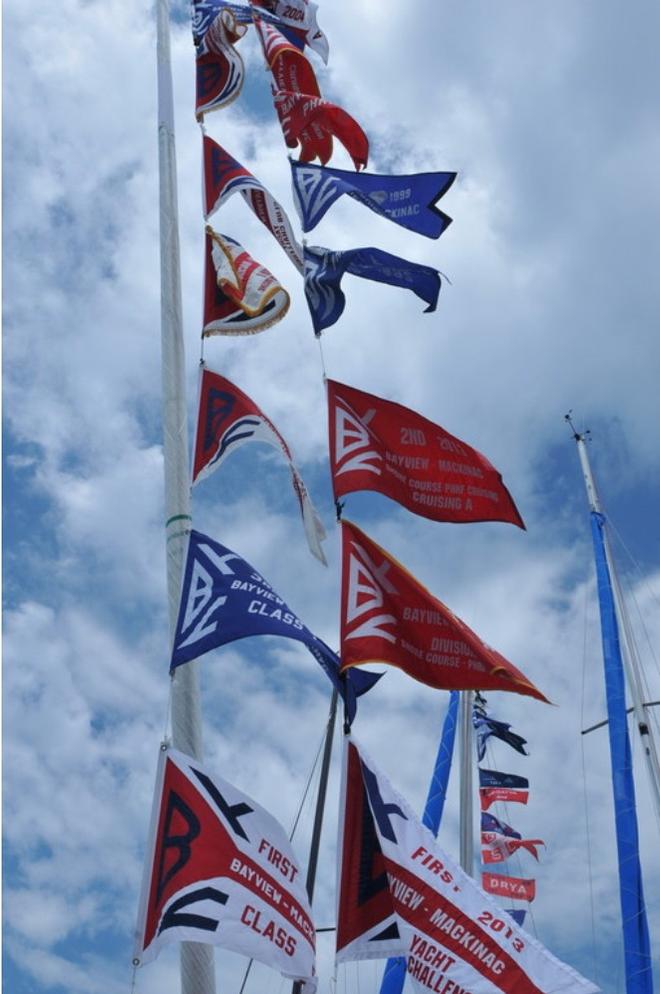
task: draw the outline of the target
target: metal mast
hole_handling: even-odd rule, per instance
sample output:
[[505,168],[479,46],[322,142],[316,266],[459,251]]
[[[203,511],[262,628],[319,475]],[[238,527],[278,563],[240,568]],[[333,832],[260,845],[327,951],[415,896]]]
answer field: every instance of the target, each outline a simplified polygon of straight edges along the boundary
[[474,876],[473,779],[473,741],[472,718],[473,691],[461,691],[460,698],[460,811],[459,821],[460,841],[460,864],[463,870],[470,876]]
[[[606,559],[611,581],[622,652],[622,657],[635,718],[635,723],[641,743],[657,814],[660,819],[660,763],[651,728],[647,720],[643,689],[644,685],[641,670],[641,666],[635,646],[630,636],[630,627],[617,574],[614,565],[607,529],[603,529]],[[584,436],[574,431],[574,438],[576,442],[589,503],[591,511],[604,517],[592,473]]]
[[[166,557],[170,634],[171,644],[176,623],[187,534],[191,522],[183,334],[172,75],[171,70],[169,0],[157,0],[158,131],[160,197],[161,337],[164,452]],[[202,759],[201,708],[196,660],[176,668],[172,681],[172,734],[174,747],[197,759]],[[215,979],[212,947],[197,943],[181,943],[181,994],[215,994]]]

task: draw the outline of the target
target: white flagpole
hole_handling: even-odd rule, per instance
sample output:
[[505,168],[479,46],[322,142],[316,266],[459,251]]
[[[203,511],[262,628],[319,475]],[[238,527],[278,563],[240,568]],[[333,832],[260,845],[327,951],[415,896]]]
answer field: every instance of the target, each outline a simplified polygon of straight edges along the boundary
[[[170,49],[169,0],[157,0],[158,128],[160,194],[161,332],[167,577],[171,645],[177,617],[187,533],[191,522],[183,334],[173,98]],[[202,759],[201,708],[196,660],[176,668],[172,681],[172,734],[174,747],[197,759]],[[181,994],[215,994],[215,977],[212,947],[197,943],[181,943]]]

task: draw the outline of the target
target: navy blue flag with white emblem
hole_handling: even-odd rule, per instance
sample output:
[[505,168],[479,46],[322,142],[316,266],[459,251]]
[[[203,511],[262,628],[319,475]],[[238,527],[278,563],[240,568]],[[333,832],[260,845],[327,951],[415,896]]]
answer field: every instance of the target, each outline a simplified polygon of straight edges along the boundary
[[333,203],[344,194],[360,202],[379,215],[387,218],[401,226],[430,238],[438,238],[453,220],[435,206],[437,202],[451,186],[457,174],[453,172],[438,172],[407,175],[384,175],[361,173],[298,162],[291,160],[294,201],[305,232],[312,230],[319,222]]
[[353,720],[356,710],[356,697],[366,692],[379,679],[380,674],[362,672],[351,673],[347,682],[339,674],[339,660],[336,654],[307,628],[257,571],[240,556],[200,532],[191,530],[182,586],[181,599],[169,672],[211,650],[239,639],[257,635],[276,635],[300,641],[308,648],[345,701],[349,723]]
[[345,297],[340,287],[341,279],[346,273],[379,282],[408,289],[427,303],[426,312],[435,311],[441,284],[440,274],[433,268],[409,261],[372,247],[360,248],[338,252],[315,246],[304,246],[305,274],[305,292],[316,336],[336,322],[344,311]]

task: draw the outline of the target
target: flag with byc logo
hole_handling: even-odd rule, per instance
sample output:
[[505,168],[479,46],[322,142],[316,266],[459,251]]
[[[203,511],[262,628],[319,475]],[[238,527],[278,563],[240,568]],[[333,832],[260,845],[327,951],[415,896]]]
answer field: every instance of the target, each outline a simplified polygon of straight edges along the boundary
[[197,761],[171,748],[160,753],[150,832],[137,924],[134,965],[141,966],[153,960],[164,945],[184,941],[211,943],[255,959],[291,979],[303,981],[305,994],[315,992],[315,931],[300,865],[282,826],[260,805],[222,778],[212,775]]
[[339,658],[324,642],[310,631],[264,578],[243,558],[202,533],[191,530],[184,570],[180,604],[171,657],[170,671],[214,649],[243,638],[261,635],[276,635],[302,642],[321,666],[346,703],[348,719],[352,721],[356,711],[356,697],[366,692],[379,679],[379,675],[368,673],[351,674],[347,680],[339,675]]

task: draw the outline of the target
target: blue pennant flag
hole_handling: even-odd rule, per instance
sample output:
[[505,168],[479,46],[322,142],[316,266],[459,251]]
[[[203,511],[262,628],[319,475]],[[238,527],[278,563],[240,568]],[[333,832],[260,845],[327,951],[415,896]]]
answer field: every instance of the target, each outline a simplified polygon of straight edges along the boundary
[[384,175],[361,173],[298,162],[291,160],[294,201],[305,232],[312,230],[323,217],[332,204],[344,194],[362,203],[378,214],[408,229],[431,238],[438,238],[453,220],[435,206],[437,202],[451,186],[457,174],[453,172],[437,172],[406,175]]
[[516,831],[510,826],[489,813],[485,812],[481,812],[481,832],[491,832],[515,839],[521,839],[522,837],[520,833]]
[[506,909],[506,913],[510,915],[521,928],[523,926],[526,914],[526,909]]
[[301,641],[317,660],[346,703],[349,723],[353,720],[356,710],[356,698],[371,688],[381,675],[356,670],[350,673],[346,684],[339,674],[339,660],[336,654],[306,627],[254,568],[239,556],[202,533],[191,530],[182,586],[181,598],[169,671],[213,649],[239,639],[255,635],[277,635]]
[[486,742],[491,736],[505,742],[522,755],[529,755],[525,748],[527,741],[523,737],[512,731],[509,723],[502,722],[489,716],[482,705],[476,704],[473,708],[472,721],[477,737],[477,751],[479,763],[483,760],[486,750]]
[[441,285],[440,273],[433,268],[409,261],[372,247],[354,249],[341,252],[333,252],[324,248],[305,246],[304,250],[305,272],[305,292],[316,336],[336,322],[344,311],[345,297],[340,287],[340,282],[345,273],[410,290],[427,303],[426,313],[435,310]]

